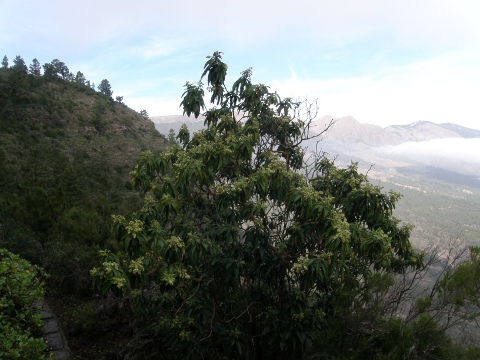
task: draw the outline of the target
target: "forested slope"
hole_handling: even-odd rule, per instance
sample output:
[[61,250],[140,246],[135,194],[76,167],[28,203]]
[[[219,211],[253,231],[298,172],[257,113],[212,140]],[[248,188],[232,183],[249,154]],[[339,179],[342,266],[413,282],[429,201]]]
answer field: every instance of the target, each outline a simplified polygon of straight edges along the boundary
[[0,244],[45,267],[52,275],[50,281],[56,288],[69,292],[89,292],[91,287],[88,271],[93,263],[95,248],[105,245],[108,240],[111,214],[128,212],[139,199],[138,193],[132,191],[129,174],[141,152],[147,149],[160,152],[166,145],[165,138],[157,132],[146,114],[141,115],[122,103],[122,96],[113,101],[107,79],[96,91],[79,71],[75,78],[63,63],[56,60],[43,66],[45,72],[41,74],[37,62],[33,62],[29,70],[18,55],[11,67],[3,66],[0,71],[0,221],[3,225],[0,235]]

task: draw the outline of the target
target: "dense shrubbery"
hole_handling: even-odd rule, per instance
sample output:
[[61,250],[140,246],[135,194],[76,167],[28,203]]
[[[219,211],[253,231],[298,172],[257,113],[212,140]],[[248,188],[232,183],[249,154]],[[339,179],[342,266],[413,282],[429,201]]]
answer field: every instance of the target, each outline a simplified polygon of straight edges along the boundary
[[41,316],[34,304],[44,297],[44,281],[46,274],[42,269],[0,247],[0,359],[43,359],[46,345],[41,337]]

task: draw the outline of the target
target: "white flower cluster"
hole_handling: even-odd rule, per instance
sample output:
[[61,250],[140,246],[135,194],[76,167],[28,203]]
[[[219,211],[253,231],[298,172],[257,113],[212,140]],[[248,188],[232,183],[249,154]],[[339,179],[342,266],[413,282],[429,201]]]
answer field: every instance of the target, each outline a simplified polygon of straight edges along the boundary
[[142,212],[144,212],[150,214],[152,213],[153,207],[155,204],[155,200],[150,196],[146,196],[144,200],[144,203],[142,208]]
[[292,316],[292,320],[297,322],[301,322],[305,318],[305,314],[303,313],[296,313],[298,314],[293,314]]
[[127,232],[134,238],[136,238],[139,233],[143,231],[144,225],[144,223],[140,220],[132,220],[134,221],[130,221],[128,225],[126,227]]
[[174,285],[176,280],[176,276],[174,273],[170,272],[166,272],[162,274],[161,280],[167,284],[171,286],[173,286]]
[[187,280],[190,279],[190,275],[188,273],[186,269],[183,268],[178,271],[178,276],[179,278]]
[[170,249],[174,248],[175,249],[184,249],[185,247],[185,245],[181,238],[176,236],[171,236],[166,242],[167,247]]
[[126,279],[120,275],[120,270],[118,262],[108,262],[106,261],[102,263],[102,267],[92,269],[89,273],[93,276],[91,277],[100,276],[106,279],[108,275],[112,274],[113,277],[110,280],[113,285],[117,286],[117,288],[121,289],[125,287],[127,283]]
[[308,258],[302,256],[301,255],[293,265],[291,270],[298,275],[304,275],[308,270]]
[[143,264],[144,258],[142,257],[139,258],[131,261],[128,269],[130,273],[137,275],[141,274],[144,270],[144,266]]
[[305,200],[309,201],[320,202],[321,200],[321,194],[317,191],[311,186],[306,185],[304,186],[303,186],[298,189],[299,191],[305,199]]
[[102,265],[105,271],[105,274],[109,274],[112,272],[117,271],[119,270],[119,266],[118,263],[114,262],[103,262]]
[[113,224],[122,224],[125,220],[125,218],[121,215],[112,215]]
[[116,286],[120,289],[124,288],[126,284],[126,279],[122,277],[115,277],[110,281]]
[[335,212],[333,214],[333,226],[336,228],[337,236],[342,242],[347,243],[350,241],[351,233],[349,228],[350,228],[349,224],[346,219],[343,213]]

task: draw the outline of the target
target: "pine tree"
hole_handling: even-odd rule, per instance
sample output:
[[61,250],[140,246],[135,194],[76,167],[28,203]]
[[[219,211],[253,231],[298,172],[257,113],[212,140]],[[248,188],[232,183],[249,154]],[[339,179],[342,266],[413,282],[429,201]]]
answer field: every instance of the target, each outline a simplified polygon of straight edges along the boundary
[[30,72],[30,74],[37,76],[40,76],[41,74],[41,66],[39,62],[36,58],[34,58],[29,68]]

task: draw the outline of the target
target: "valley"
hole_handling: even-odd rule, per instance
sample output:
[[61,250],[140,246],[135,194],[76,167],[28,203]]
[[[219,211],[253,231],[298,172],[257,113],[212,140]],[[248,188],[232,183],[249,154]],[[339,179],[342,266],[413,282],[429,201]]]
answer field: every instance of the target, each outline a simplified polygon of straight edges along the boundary
[[[310,151],[317,148],[323,151],[341,167],[345,167],[352,162],[357,162],[360,171],[367,174],[372,183],[382,186],[387,191],[391,190],[402,194],[402,198],[397,205],[395,215],[404,222],[413,224],[412,241],[420,250],[430,245],[448,244],[456,238],[466,245],[480,245],[480,163],[472,151],[470,159],[461,146],[472,147],[480,152],[480,131],[463,127],[453,124],[437,124],[421,122],[403,126],[391,126],[384,128],[375,125],[361,124],[350,116],[334,120],[335,124],[323,134],[320,141],[305,141],[305,147]],[[179,116],[153,116],[152,120],[157,130],[166,136],[171,128],[177,134],[182,124],[186,123],[191,133],[204,129],[203,120]],[[321,132],[332,118],[326,115],[315,121],[312,128],[312,134]],[[412,147],[419,152],[392,151],[395,146],[405,149]],[[435,148],[450,148],[447,156],[441,151],[435,153]],[[452,138],[456,146],[451,148]]]

